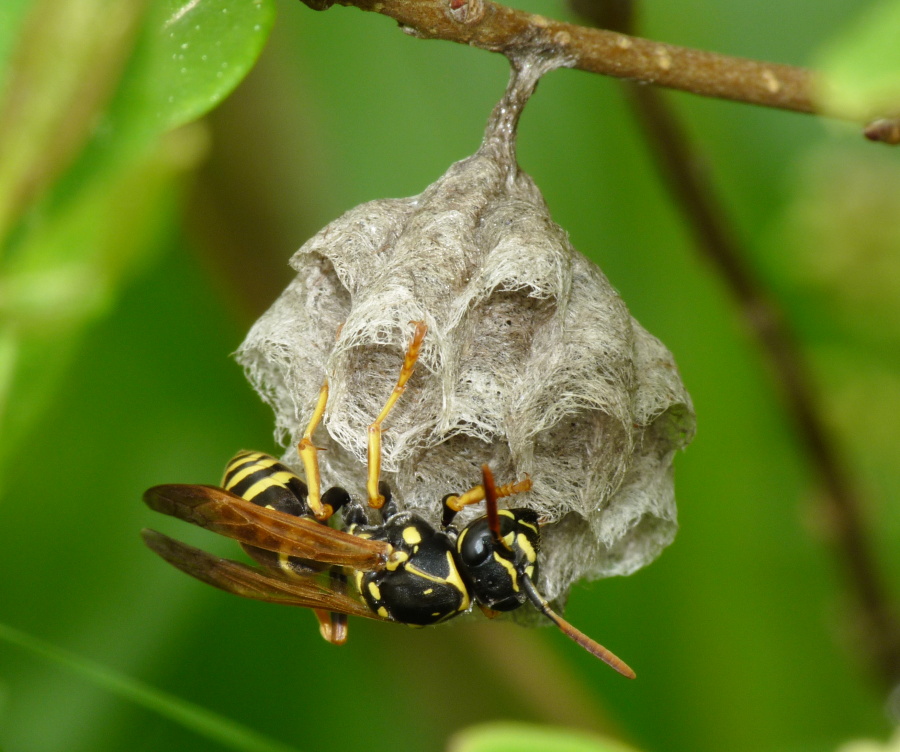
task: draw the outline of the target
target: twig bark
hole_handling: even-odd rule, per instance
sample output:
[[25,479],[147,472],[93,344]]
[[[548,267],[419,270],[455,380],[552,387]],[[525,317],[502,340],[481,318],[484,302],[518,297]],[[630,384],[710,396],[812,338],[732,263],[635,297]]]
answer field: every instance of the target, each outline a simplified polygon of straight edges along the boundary
[[[609,30],[582,27],[509,8],[487,0],[336,0],[339,4],[384,14],[396,20],[405,32],[421,38],[442,39],[503,53],[534,44],[546,45],[573,58],[575,68],[591,72],[713,97],[805,113],[816,112],[814,100],[815,74],[803,68],[757,61],[665,44]],[[333,4],[332,0],[302,0],[310,7],[321,11]]]
[[864,130],[865,137],[872,141],[882,142],[891,145],[896,145],[900,144],[900,117],[878,119],[868,124]]
[[[772,299],[745,260],[748,256],[703,166],[705,161],[686,135],[678,117],[660,90],[632,85],[628,87],[629,99],[655,156],[659,168],[694,235],[699,248],[718,271],[737,302],[748,326],[757,338],[782,389],[784,400],[820,484],[838,555],[859,604],[864,645],[871,668],[889,685],[900,680],[900,630],[894,617],[879,568],[866,535],[858,489],[826,425],[816,391],[797,342],[778,303]],[[574,8],[591,21],[621,24],[620,29],[630,31],[634,25],[632,0],[572,0]]]

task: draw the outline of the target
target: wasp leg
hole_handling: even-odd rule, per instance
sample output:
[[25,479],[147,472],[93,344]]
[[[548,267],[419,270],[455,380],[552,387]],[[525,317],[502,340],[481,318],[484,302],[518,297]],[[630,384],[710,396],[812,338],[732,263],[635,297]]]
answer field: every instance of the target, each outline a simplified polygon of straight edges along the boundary
[[423,340],[427,331],[427,325],[419,320],[416,324],[415,332],[406,353],[397,383],[381,412],[373,423],[368,427],[368,468],[367,489],[369,505],[374,508],[379,509],[383,506],[385,499],[380,492],[379,485],[381,466],[381,444],[382,424],[397,401],[405,390],[407,383],[413,372]]
[[308,489],[307,503],[317,520],[326,520],[333,514],[334,510],[321,502],[321,481],[317,456],[318,449],[312,442],[312,434],[321,421],[325,411],[329,392],[327,379],[321,388],[315,409],[305,432],[298,446],[298,453],[304,467]]
[[[442,526],[446,527],[451,524],[456,514],[465,507],[486,500],[484,484],[480,484],[461,495],[452,495],[445,496],[442,502],[443,511],[442,518]],[[495,494],[498,499],[529,491],[533,485],[530,479],[527,475],[524,480],[503,485],[495,488]]]
[[486,617],[489,619],[494,619],[501,615],[502,612],[493,609],[483,604],[479,603],[477,604],[484,615]]
[[[344,645],[348,636],[348,618],[346,614],[318,609],[313,609],[314,614],[319,623],[319,630],[322,637],[328,642],[335,645]],[[342,572],[332,569],[330,573],[330,579],[334,588],[339,591],[346,591],[347,578]]]

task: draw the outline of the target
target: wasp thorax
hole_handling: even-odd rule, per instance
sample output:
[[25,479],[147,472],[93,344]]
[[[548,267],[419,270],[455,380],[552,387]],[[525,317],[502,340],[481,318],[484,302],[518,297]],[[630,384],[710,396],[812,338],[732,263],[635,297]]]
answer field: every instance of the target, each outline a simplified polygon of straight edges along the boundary
[[[237,356],[254,384],[274,409],[287,463],[298,467],[296,449],[326,376],[331,389],[324,421],[316,437],[324,486],[342,486],[358,497],[365,493],[368,430],[394,387],[416,321],[428,326],[412,379],[383,424],[383,472],[401,509],[415,511],[434,526],[441,517],[441,500],[447,493],[461,493],[480,482],[482,463],[488,463],[501,484],[530,476],[533,489],[514,500],[540,517],[543,543],[537,584],[549,599],[561,597],[575,580],[630,573],[653,559],[675,536],[676,517],[671,466],[674,453],[689,442],[694,432],[694,411],[669,351],[637,323],[599,268],[571,247],[565,231],[553,222],[538,188],[517,166],[514,150],[516,120],[540,73],[566,61],[539,59],[520,63],[505,96],[489,122],[484,142],[476,154],[456,164],[417,197],[372,201],[350,210],[305,243],[290,261],[298,276],[249,333]],[[475,504],[461,513],[461,526],[484,512]]]

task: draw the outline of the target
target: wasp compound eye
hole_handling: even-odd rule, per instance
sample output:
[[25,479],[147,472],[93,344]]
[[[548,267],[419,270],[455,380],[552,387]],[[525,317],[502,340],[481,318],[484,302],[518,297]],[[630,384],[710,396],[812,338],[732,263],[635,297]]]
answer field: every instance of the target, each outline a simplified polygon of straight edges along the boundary
[[[297,277],[253,327],[237,354],[252,383],[274,410],[287,464],[297,464],[297,447],[328,383],[328,399],[316,437],[323,483],[349,489],[368,487],[371,507],[385,503],[375,491],[378,473],[366,473],[372,445],[377,447],[378,470],[393,490],[400,512],[411,511],[436,528],[442,521],[441,497],[479,484],[484,463],[503,479],[531,478],[532,488],[516,504],[532,510],[542,521],[541,569],[534,584],[548,601],[563,598],[573,581],[630,573],[650,562],[673,539],[676,528],[672,459],[694,436],[694,412],[671,353],[636,321],[602,271],[573,247],[565,230],[553,221],[538,186],[516,164],[515,141],[518,117],[541,72],[569,61],[542,56],[516,63],[508,91],[490,118],[482,146],[415,197],[374,200],[347,211],[304,244],[291,260]],[[466,507],[455,527],[460,530],[480,512]],[[412,352],[416,370],[397,368]],[[368,430],[377,423],[379,434],[374,445]]]
[[492,535],[486,521],[475,523],[466,531],[466,535],[460,538],[458,548],[461,560],[468,566],[472,568],[478,567],[488,563],[493,556]]

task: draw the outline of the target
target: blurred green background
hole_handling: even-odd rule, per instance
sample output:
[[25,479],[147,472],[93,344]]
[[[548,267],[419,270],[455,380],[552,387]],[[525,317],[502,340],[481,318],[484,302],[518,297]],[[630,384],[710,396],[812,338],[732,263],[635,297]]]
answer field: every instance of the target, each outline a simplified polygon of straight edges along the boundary
[[[144,488],[160,482],[218,483],[224,463],[241,447],[274,451],[271,417],[230,358],[248,327],[292,277],[286,260],[307,238],[345,210],[369,199],[417,194],[453,162],[472,153],[508,75],[503,57],[445,42],[424,42],[402,34],[390,19],[339,7],[317,14],[295,0],[277,0],[277,17],[262,55],[236,91],[204,120],[162,136],[221,100],[254,60],[271,22],[267,4],[202,0],[201,10],[238,14],[247,34],[233,38],[219,16],[204,17],[202,36],[168,21],[193,3],[86,0],[4,0],[0,15],[0,242],[0,621],[302,749],[442,750],[455,732],[478,722],[512,719],[602,732],[647,750],[817,752],[863,736],[885,740],[899,715],[864,664],[844,575],[828,544],[817,488],[760,352],[714,271],[702,261],[657,175],[617,81],[568,70],[548,74],[521,120],[520,158],[576,247],[600,265],[641,323],[671,348],[695,402],[699,429],[695,443],[675,463],[682,532],[659,560],[635,576],[575,586],[566,617],[635,666],[639,679],[626,682],[552,629],[526,630],[507,624],[460,625],[424,630],[353,621],[348,645],[338,649],[320,640],[310,613],[229,597],[162,565],[139,541],[139,528],[151,525],[225,555],[236,546],[153,515],[139,501]],[[900,593],[900,357],[900,151],[863,142],[854,128],[802,116],[668,93],[702,151],[758,273],[785,306],[815,372],[829,423],[865,495],[867,529],[892,593]],[[96,687],[78,673],[0,641],[0,748],[7,752],[223,749],[219,745]],[[805,66],[869,4],[852,1],[648,0],[642,4],[643,32],[661,41]],[[558,18],[572,18],[563,2],[534,1],[517,5]],[[21,91],[40,92],[32,109],[12,105]],[[202,60],[216,70],[186,83]]]

